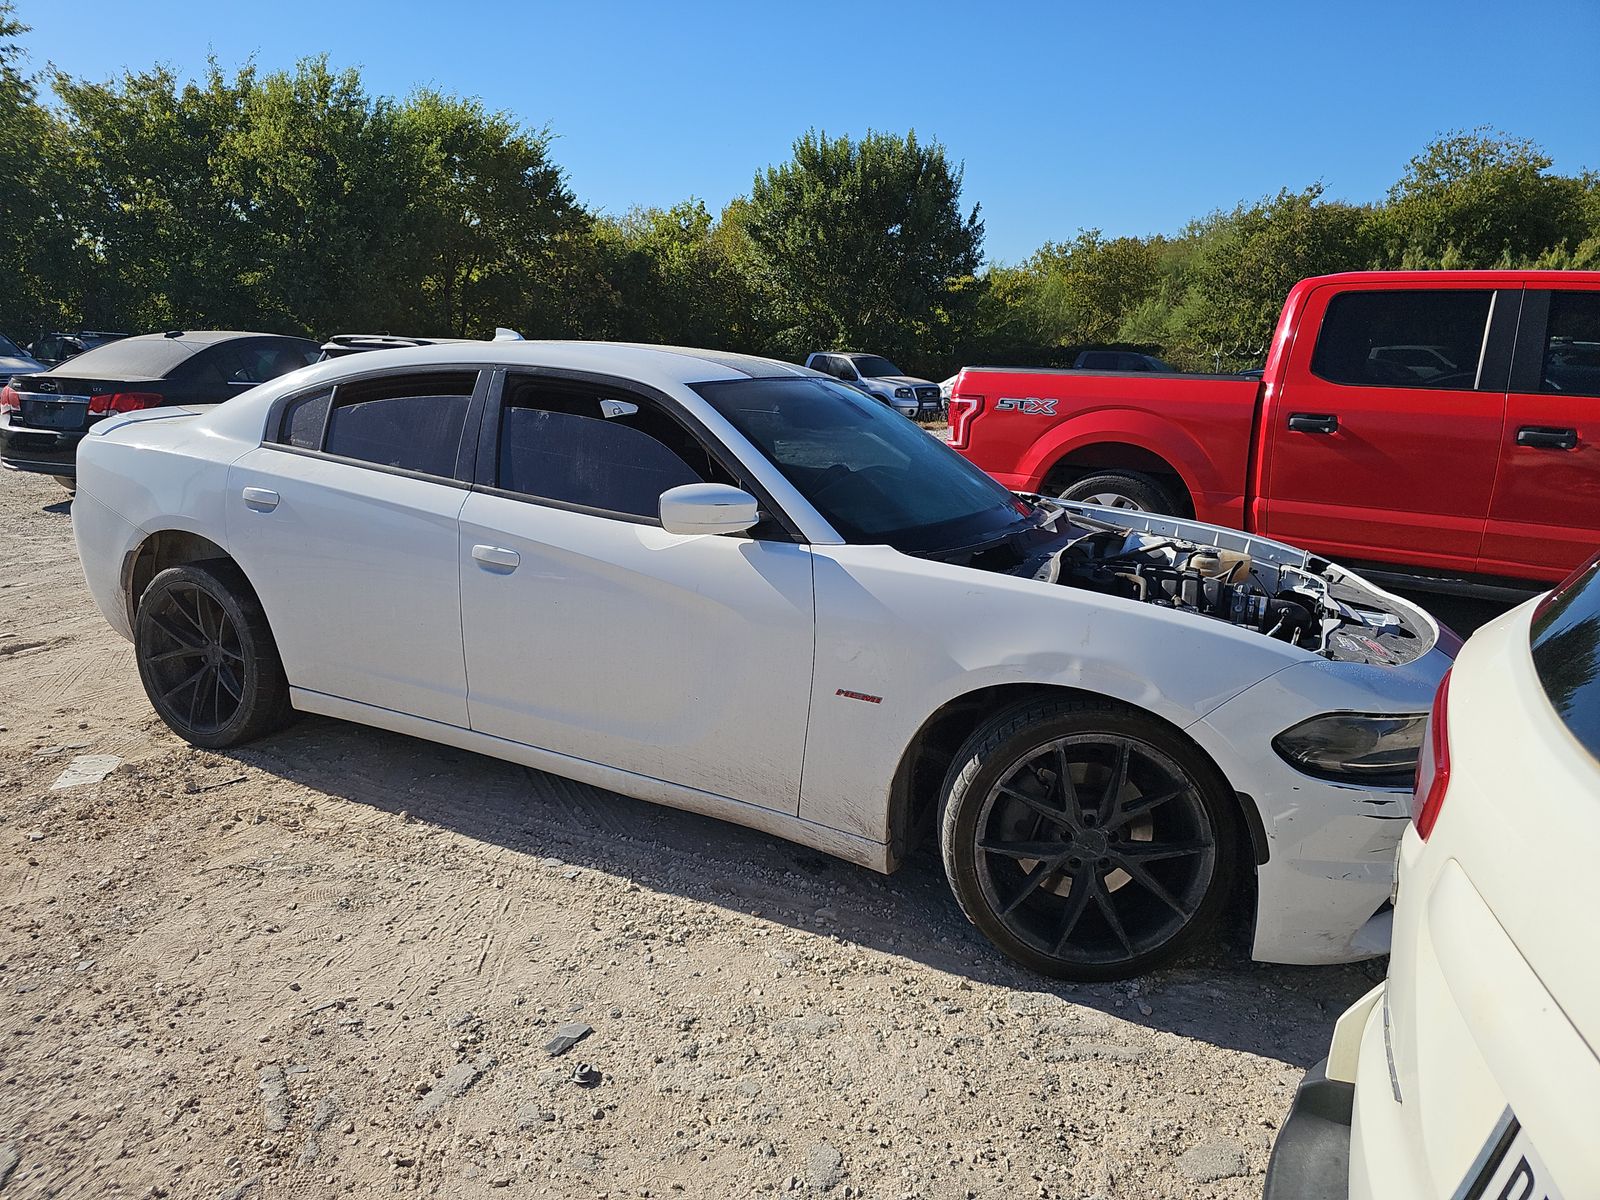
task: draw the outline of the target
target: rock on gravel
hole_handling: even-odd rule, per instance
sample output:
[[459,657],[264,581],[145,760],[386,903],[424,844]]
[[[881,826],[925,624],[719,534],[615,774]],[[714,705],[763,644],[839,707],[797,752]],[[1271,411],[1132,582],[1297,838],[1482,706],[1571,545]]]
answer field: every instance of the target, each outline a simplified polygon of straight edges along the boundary
[[814,1189],[822,1191],[830,1190],[840,1182],[843,1174],[843,1159],[841,1153],[827,1142],[820,1142],[813,1145],[807,1153],[806,1167],[807,1180]]
[[264,1127],[269,1132],[282,1132],[288,1129],[290,1118],[290,1102],[283,1069],[279,1067],[270,1067],[261,1071],[258,1078],[263,1110]]
[[1243,1151],[1236,1143],[1225,1140],[1215,1140],[1194,1147],[1181,1156],[1176,1165],[1185,1178],[1195,1183],[1209,1183],[1242,1175],[1247,1172],[1247,1162]]
[[415,1109],[414,1120],[419,1126],[442,1108],[445,1103],[462,1095],[485,1073],[497,1063],[493,1054],[485,1054],[471,1062],[459,1063],[449,1069],[444,1076],[423,1098]]

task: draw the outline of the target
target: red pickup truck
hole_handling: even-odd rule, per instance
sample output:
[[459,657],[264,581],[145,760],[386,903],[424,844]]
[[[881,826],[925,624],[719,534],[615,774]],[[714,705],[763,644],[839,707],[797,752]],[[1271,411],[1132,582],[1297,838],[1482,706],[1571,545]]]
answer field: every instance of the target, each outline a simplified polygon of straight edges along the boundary
[[1353,272],[1303,280],[1288,295],[1260,377],[966,367],[952,386],[948,444],[1014,490],[1186,515],[1286,541],[1352,564],[1394,568],[1447,585],[1535,587],[1559,580],[1600,546],[1600,271]]

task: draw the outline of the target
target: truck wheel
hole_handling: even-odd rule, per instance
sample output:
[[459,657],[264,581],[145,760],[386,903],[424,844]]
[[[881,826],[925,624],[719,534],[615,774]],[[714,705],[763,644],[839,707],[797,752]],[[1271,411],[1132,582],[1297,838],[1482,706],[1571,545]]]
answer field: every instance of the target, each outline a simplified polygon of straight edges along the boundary
[[228,561],[207,561],[169,568],[158,573],[141,596],[135,620],[135,652],[142,682],[156,713],[183,739],[202,748],[221,749],[252,741],[286,724],[292,715],[284,670],[263,610],[242,573]]
[[1082,477],[1059,492],[1060,498],[1113,508],[1170,514],[1177,512],[1175,502],[1162,485],[1150,476],[1131,471],[1106,471]]
[[1078,697],[1029,701],[1003,711],[975,731],[955,757],[941,800],[940,843],[947,875],[963,912],[1009,957],[1043,974],[1081,981],[1103,981],[1139,975],[1173,960],[1209,931],[1230,895],[1237,866],[1237,811],[1215,769],[1197,749],[1155,719],[1114,701]]

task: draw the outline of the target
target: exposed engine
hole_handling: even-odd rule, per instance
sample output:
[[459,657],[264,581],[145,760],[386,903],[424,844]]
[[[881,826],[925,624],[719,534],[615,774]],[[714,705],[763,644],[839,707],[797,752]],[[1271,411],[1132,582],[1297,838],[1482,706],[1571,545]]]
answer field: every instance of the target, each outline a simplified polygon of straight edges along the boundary
[[[1222,620],[1338,660],[1394,666],[1414,659],[1431,648],[1434,639],[1421,614],[1333,564],[1279,544],[1178,519],[1140,513],[1118,514],[1072,507],[1059,510],[1046,526],[1058,536],[1026,547],[1018,561],[999,568],[1015,574]],[[1204,543],[1181,536],[1190,530],[1215,536],[1218,542]]]

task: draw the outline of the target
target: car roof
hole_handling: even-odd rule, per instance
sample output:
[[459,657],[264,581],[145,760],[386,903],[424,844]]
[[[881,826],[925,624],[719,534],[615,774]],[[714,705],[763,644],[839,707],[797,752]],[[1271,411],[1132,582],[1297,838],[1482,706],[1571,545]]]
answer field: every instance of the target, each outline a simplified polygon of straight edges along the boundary
[[257,331],[217,330],[173,330],[158,333],[144,334],[120,340],[137,341],[169,340],[189,345],[204,346],[233,340],[255,338],[282,338],[309,343],[310,339],[296,335],[276,334]]
[[815,378],[819,373],[789,362],[732,352],[636,343],[547,340],[543,341],[468,341],[375,350],[334,359],[295,375],[309,382],[367,373],[375,369],[453,365],[494,365],[548,367],[627,377],[648,384],[682,384],[780,376]]

